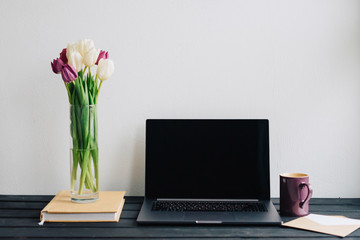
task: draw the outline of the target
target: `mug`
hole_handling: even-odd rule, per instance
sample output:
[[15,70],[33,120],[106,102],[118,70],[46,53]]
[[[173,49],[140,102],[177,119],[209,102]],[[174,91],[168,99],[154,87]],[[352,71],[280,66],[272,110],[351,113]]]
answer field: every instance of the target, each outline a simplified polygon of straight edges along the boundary
[[285,173],[280,175],[280,214],[287,216],[304,216],[309,214],[309,201],[312,195],[313,191],[311,186],[309,183],[309,175],[302,173]]

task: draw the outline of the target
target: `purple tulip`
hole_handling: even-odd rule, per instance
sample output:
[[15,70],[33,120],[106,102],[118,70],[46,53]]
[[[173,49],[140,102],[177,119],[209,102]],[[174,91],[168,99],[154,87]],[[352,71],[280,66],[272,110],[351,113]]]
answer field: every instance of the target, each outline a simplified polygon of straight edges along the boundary
[[68,62],[67,55],[66,57],[67,50],[65,47],[60,54],[60,58],[64,63],[65,64],[69,63]]
[[61,72],[62,78],[65,81],[63,82],[69,83],[75,80],[78,76],[78,74],[75,68],[70,65],[66,64],[65,64]]
[[64,66],[64,62],[59,58],[55,59],[54,59],[52,63],[51,61],[51,66],[54,73],[58,74],[61,73],[62,70]]
[[105,50],[100,50],[100,52],[97,60],[95,64],[98,65],[98,64],[101,58],[102,59],[108,59],[108,52],[103,51]]

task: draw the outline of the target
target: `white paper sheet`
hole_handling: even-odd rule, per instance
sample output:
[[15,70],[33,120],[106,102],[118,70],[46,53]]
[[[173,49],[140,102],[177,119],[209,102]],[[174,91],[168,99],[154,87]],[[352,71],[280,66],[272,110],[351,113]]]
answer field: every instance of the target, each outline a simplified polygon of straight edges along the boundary
[[360,220],[358,219],[354,219],[343,217],[328,216],[324,215],[313,214],[309,214],[306,218],[312,221],[322,225],[333,226],[338,225],[336,226],[347,225],[356,225],[360,226]]

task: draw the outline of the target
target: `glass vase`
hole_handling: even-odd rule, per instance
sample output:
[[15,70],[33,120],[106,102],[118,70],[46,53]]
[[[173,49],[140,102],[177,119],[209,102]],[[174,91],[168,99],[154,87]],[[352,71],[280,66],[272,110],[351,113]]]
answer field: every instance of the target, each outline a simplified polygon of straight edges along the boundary
[[71,196],[71,201],[79,203],[90,203],[98,200],[99,196],[99,171],[98,160],[99,162],[98,142],[97,105],[70,105],[70,133],[71,137],[70,156],[70,174]]

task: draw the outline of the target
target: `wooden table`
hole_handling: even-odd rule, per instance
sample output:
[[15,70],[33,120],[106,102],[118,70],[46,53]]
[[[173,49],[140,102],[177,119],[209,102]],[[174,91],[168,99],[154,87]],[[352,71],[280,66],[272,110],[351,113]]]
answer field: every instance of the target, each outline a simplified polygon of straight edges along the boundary
[[[270,239],[338,239],[338,237],[312,232],[282,227],[276,226],[180,226],[140,226],[135,222],[143,200],[143,197],[126,197],[126,202],[119,222],[115,223],[45,223],[43,227],[38,225],[40,211],[54,196],[25,195],[0,195],[0,239],[4,238],[8,239],[13,238],[38,238],[77,239],[82,238],[86,239],[93,238],[99,239],[122,238],[133,238],[142,239],[146,238],[163,239],[194,239],[198,238],[205,239],[239,239],[253,238]],[[329,199],[319,198],[310,200],[310,211],[313,213],[333,215],[343,215],[348,217],[360,219],[360,199]],[[360,239],[360,230],[357,230],[347,237],[349,239]],[[279,209],[279,199],[273,199],[276,208]],[[285,223],[293,218],[283,217]]]

